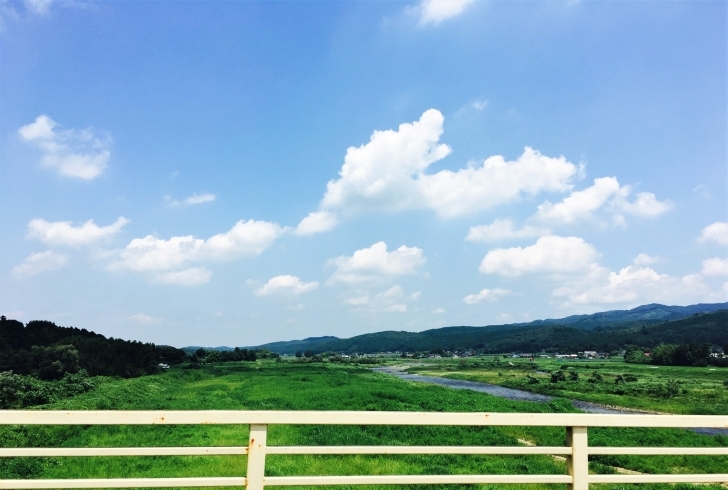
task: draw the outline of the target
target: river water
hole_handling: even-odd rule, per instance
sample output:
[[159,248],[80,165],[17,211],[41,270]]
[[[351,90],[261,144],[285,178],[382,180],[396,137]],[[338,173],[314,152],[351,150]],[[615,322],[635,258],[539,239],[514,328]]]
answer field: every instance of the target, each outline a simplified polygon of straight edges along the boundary
[[[511,400],[541,402],[550,402],[554,397],[521,390],[503,387],[493,384],[414,374],[405,372],[403,367],[378,367],[372,369],[373,371],[392,375],[407,381],[435,384],[455,389],[464,389],[486,393]],[[637,410],[621,409],[579,400],[571,400],[573,406],[586,413],[605,414],[624,414],[647,413]],[[710,428],[695,428],[690,430],[697,433],[707,435],[723,435],[728,436],[728,429]]]

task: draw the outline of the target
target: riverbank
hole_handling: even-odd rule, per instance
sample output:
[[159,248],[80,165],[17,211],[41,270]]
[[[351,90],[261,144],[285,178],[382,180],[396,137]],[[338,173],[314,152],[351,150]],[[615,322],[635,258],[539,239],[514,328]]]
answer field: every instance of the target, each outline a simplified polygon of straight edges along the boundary
[[534,362],[526,359],[491,357],[493,358],[444,359],[433,362],[420,362],[408,369],[407,373],[485,383],[550,396],[593,403],[607,407],[616,407],[648,413],[662,413],[696,415],[728,415],[728,368],[660,366],[645,364],[626,364],[622,359],[570,361],[537,358]]
[[[527,401],[541,403],[552,402],[555,397],[525,390],[505,387],[496,384],[458,379],[448,377],[423,375],[406,372],[411,368],[417,366],[407,365],[401,366],[391,366],[371,368],[376,372],[392,375],[407,381],[434,384],[454,389],[463,389],[486,393],[498,397],[510,400]],[[662,414],[666,412],[650,411],[611,405],[607,405],[581,400],[573,399],[569,400],[573,407],[583,412],[599,414],[631,414],[640,413]],[[713,436],[717,435],[728,436],[728,429],[703,428],[691,429],[695,433]]]

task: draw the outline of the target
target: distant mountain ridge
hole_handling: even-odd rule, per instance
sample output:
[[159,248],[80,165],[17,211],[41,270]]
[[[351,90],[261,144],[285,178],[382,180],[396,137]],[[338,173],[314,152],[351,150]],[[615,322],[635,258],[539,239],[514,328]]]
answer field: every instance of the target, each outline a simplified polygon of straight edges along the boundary
[[[269,347],[271,346],[276,346],[279,344],[289,344],[296,343],[297,347],[294,350],[304,350],[309,349],[311,345],[315,345],[321,342],[329,340],[340,340],[336,337],[332,336],[323,336],[319,337],[311,337],[300,340],[285,342],[276,342],[257,347],[247,347],[249,350],[250,348],[257,349],[261,349],[265,348],[273,352],[279,352],[274,348]],[[214,347],[192,346],[186,346],[181,348],[184,351],[190,354],[201,348],[207,351],[231,351],[235,349],[234,347],[224,346]]]
[[[345,339],[332,336],[314,337],[298,340],[274,342],[250,348],[265,349],[282,354],[292,354],[298,351],[362,353],[405,351],[412,352],[439,349],[479,349],[490,352],[537,351],[548,348],[552,349],[619,348],[629,342],[647,347],[654,343],[674,341],[690,342],[690,336],[696,333],[693,327],[699,324],[711,331],[711,335],[697,335],[695,340],[715,343],[728,342],[728,327],[725,323],[728,303],[669,306],[657,304],[643,305],[630,310],[615,310],[586,315],[575,315],[559,319],[538,320],[526,323],[476,327],[470,326],[454,326],[428,330],[422,332],[388,331],[365,334]],[[694,315],[713,315],[708,318],[698,319],[679,327],[690,332],[687,336],[671,330],[672,335],[664,337],[656,326],[688,318]],[[720,331],[721,327],[725,330],[725,341]]]
[[630,310],[615,310],[585,315],[574,315],[559,319],[536,320],[522,325],[556,324],[578,326],[586,329],[606,326],[605,323],[612,325],[620,323],[639,321],[662,321],[677,320],[698,313],[707,313],[725,309],[728,309],[728,303],[706,304],[700,304],[685,306],[669,306],[652,303],[654,304],[642,305]]
[[207,351],[217,351],[222,352],[231,351],[235,350],[235,347],[223,346],[214,347],[194,346],[185,346],[180,349],[190,355],[196,351],[201,348]]

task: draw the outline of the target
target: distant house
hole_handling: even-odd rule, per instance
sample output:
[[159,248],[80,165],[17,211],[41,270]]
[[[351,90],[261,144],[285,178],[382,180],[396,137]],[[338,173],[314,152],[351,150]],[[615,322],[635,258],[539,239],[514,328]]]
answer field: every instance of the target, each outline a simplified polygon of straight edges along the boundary
[[584,351],[583,353],[585,357],[590,358],[596,358],[597,356],[597,351]]

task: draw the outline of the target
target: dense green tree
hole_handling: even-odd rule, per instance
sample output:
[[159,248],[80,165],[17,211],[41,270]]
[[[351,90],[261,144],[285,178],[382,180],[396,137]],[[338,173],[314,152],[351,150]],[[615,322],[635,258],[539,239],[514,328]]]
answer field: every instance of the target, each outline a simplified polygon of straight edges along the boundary
[[32,321],[27,324],[5,318],[0,318],[0,371],[11,371],[20,375],[32,374],[45,379],[60,379],[67,373],[77,373],[82,368],[91,376],[99,375],[133,377],[159,372],[158,363],[174,364],[187,360],[188,356],[182,350],[167,346],[156,346],[152,344],[106,337],[87,330],[70,327],[61,327],[46,321]]
[[705,366],[709,364],[711,350],[709,344],[705,343],[703,344],[681,344],[677,345],[669,344],[661,344],[653,350],[652,363],[662,365],[695,366]]

